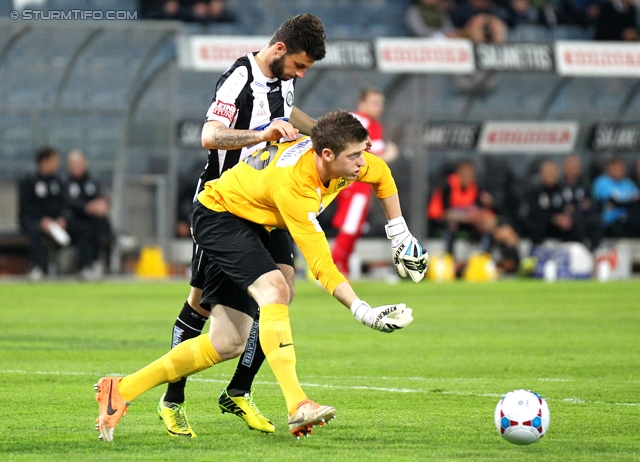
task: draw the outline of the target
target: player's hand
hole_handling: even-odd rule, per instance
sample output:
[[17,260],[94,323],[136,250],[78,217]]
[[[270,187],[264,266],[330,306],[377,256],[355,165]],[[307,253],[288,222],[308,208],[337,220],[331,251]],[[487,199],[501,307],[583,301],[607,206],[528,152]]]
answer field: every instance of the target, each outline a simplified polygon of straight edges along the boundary
[[407,326],[413,321],[412,310],[403,303],[392,305],[384,305],[373,308],[366,302],[358,299],[352,304],[350,309],[355,318],[367,326],[382,332],[389,333]]
[[290,122],[280,119],[274,119],[271,123],[262,130],[263,137],[263,141],[277,141],[283,138],[289,141],[296,139],[299,132]]
[[398,275],[403,278],[409,277],[416,283],[423,279],[428,266],[429,254],[418,241],[409,231],[405,221],[403,217],[399,217],[389,221],[385,228],[388,239],[391,239],[393,264]]

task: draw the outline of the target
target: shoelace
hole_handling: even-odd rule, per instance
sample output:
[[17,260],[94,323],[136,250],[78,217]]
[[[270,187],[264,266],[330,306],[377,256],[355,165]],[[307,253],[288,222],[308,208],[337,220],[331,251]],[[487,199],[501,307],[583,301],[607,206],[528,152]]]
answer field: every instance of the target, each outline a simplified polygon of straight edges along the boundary
[[174,410],[175,408],[174,416],[177,424],[179,428],[181,428],[185,429],[188,427],[184,410],[184,405],[175,405]]
[[247,395],[245,395],[245,398],[249,404],[251,408],[258,416],[263,417],[264,417],[259,409],[258,409],[253,400],[253,396],[252,392]]

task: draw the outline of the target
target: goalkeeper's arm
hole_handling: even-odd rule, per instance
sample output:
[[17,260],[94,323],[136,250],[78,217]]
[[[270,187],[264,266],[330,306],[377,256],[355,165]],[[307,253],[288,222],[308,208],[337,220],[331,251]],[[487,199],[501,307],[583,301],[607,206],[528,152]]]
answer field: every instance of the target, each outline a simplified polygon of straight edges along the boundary
[[379,331],[388,333],[405,327],[413,321],[411,308],[407,308],[404,303],[372,307],[364,301],[358,298],[350,284],[347,282],[343,282],[338,285],[334,291],[333,296],[350,309],[351,312],[356,319],[367,326]]

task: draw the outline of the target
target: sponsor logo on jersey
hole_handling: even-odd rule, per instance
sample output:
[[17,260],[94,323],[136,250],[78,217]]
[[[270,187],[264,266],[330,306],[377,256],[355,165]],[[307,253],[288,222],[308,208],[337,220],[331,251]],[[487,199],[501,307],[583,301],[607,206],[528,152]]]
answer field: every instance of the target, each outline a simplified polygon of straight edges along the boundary
[[338,189],[344,187],[346,185],[346,181],[345,179],[341,177],[338,181],[337,186]]
[[286,149],[279,158],[276,164],[276,167],[287,167],[295,165],[302,154],[312,147],[312,143],[310,138],[308,138],[302,141],[301,141],[290,148]]
[[231,103],[226,103],[219,100],[212,106],[211,111],[212,114],[217,116],[222,117],[232,122],[235,117],[237,110],[236,106]]

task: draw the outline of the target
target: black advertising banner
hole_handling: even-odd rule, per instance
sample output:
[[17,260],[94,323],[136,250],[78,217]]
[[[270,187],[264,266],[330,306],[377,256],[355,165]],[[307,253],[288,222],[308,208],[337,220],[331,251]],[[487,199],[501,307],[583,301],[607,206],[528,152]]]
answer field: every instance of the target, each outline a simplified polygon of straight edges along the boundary
[[640,150],[640,123],[614,124],[608,124],[604,123],[595,125],[592,129],[589,144],[590,149],[597,151],[629,151]]
[[435,150],[451,149],[470,150],[474,149],[477,141],[480,128],[479,124],[467,123],[433,123],[426,126],[423,138],[427,148]]
[[372,69],[375,65],[374,53],[372,43],[368,41],[335,41],[326,43],[326,55],[324,59],[316,63],[314,67],[322,68],[355,69]]
[[186,148],[202,148],[201,135],[204,122],[203,120],[181,120],[177,126],[177,131],[176,144],[181,147]]
[[480,43],[475,46],[476,60],[476,66],[478,70],[508,71],[527,72],[550,72],[554,71],[554,64],[553,49],[551,45],[543,44],[528,44],[524,43],[502,44],[488,44]]

